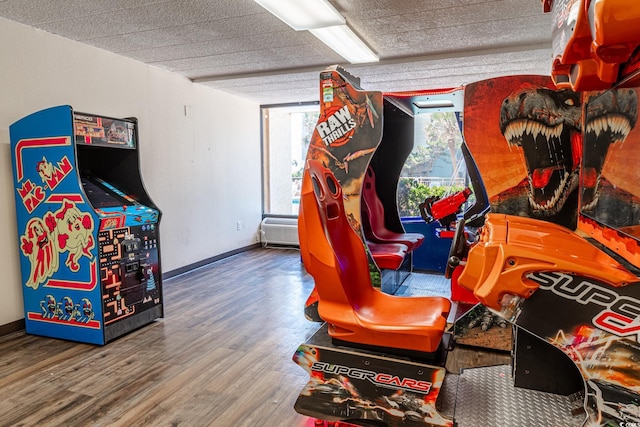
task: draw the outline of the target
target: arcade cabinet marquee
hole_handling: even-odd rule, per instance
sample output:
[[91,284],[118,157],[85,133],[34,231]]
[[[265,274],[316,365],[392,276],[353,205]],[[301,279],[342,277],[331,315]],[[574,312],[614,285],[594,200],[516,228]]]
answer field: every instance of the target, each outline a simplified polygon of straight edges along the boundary
[[149,197],[141,180],[137,142],[137,123],[135,119],[117,119],[74,112],[70,106],[59,106],[33,113],[11,125],[10,132],[22,282],[27,333],[96,344],[103,344],[163,316],[159,235],[158,227],[161,213]]

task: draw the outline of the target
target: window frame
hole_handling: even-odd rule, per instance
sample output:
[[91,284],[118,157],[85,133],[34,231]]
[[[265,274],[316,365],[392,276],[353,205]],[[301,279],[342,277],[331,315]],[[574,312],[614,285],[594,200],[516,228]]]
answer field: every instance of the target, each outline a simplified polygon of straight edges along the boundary
[[269,161],[267,150],[268,150],[268,128],[264,123],[269,119],[265,117],[265,110],[277,108],[290,108],[297,107],[316,106],[319,114],[320,106],[320,101],[308,101],[304,102],[298,102],[275,104],[266,104],[260,105],[260,141],[261,163],[261,203],[262,219],[269,217],[274,218],[297,218],[299,214],[288,214],[266,213],[266,204],[269,196],[269,179],[270,175],[268,175]]

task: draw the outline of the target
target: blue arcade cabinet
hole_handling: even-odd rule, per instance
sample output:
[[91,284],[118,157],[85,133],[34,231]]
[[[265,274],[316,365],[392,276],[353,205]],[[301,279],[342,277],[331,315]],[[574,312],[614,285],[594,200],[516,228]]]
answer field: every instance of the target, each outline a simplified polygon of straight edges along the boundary
[[102,345],[163,316],[159,229],[161,213],[146,192],[140,175],[137,124],[136,119],[118,119],[75,112],[70,106],[58,106],[34,113],[12,124],[10,130],[18,235],[24,301],[26,333]]

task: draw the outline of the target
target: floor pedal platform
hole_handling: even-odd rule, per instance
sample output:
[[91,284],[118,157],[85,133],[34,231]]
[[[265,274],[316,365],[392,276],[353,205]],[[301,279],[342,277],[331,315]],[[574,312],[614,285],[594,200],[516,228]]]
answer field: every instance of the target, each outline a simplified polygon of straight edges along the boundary
[[453,426],[453,420],[443,416],[436,410],[436,403],[445,375],[445,368],[394,358],[385,357],[363,350],[331,345],[319,345],[312,340],[308,343],[301,344],[293,357],[294,361],[309,373],[309,381],[303,389],[295,404],[295,410],[303,415],[330,421],[368,420],[381,422],[387,425],[400,425],[408,427]]

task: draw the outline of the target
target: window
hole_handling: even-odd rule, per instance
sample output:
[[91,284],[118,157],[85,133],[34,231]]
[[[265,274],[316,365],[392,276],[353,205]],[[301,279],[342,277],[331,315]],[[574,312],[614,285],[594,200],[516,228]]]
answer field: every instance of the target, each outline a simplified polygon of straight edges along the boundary
[[436,112],[432,113],[417,114],[415,118],[414,139],[414,148],[405,163],[400,176],[398,192],[398,209],[401,217],[413,217],[420,216],[418,205],[431,196],[442,197],[460,191],[464,188],[466,176],[466,170],[461,150],[462,138],[458,117],[455,112]]
[[[262,107],[263,199],[263,214],[269,216],[298,216],[302,173],[310,139],[317,123],[319,112],[319,103],[272,105]],[[466,170],[460,149],[462,138],[457,115],[453,111],[415,114],[414,147],[406,161],[400,176],[398,192],[398,209],[401,217],[413,217],[420,216],[418,205],[428,197],[449,195],[464,188],[466,176]]]
[[298,215],[302,174],[309,143],[319,115],[319,103],[304,104],[265,106],[261,108],[262,116],[263,190],[263,215]]

